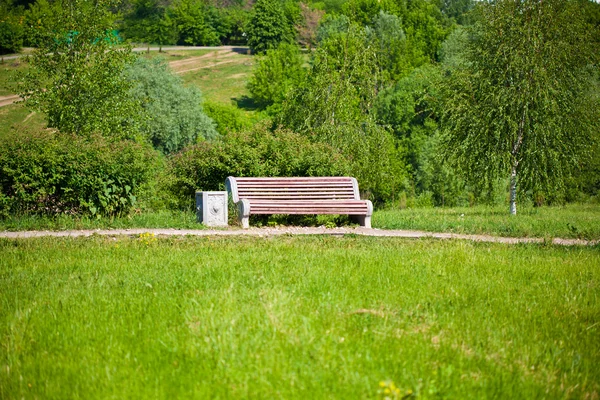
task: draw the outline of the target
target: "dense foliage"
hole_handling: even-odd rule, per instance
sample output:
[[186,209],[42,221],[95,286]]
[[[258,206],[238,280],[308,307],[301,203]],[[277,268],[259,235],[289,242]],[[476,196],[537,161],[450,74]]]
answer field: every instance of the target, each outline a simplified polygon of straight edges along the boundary
[[139,103],[129,96],[131,84],[122,73],[133,60],[130,47],[118,46],[118,40],[111,29],[114,16],[110,11],[112,0],[66,0],[45,31],[40,29],[37,40],[38,45],[29,60],[31,67],[20,81],[20,93],[29,107],[43,112],[47,115],[49,127],[58,129],[62,132],[83,135],[97,133],[115,138],[134,138],[139,130],[141,109]]
[[290,91],[299,85],[302,81],[304,76],[303,59],[297,46],[286,43],[282,43],[275,49],[267,50],[266,56],[260,58],[257,66],[248,84],[248,88],[252,95],[255,102],[262,107],[270,107],[273,111],[277,110]]
[[150,141],[154,147],[167,154],[181,150],[182,148],[199,140],[212,139],[217,135],[213,121],[203,112],[201,94],[196,88],[184,86],[180,78],[169,71],[166,63],[159,59],[148,60],[140,57],[133,66],[126,71],[126,75],[133,84],[131,91],[133,98],[141,104],[145,115],[141,131]]
[[253,8],[253,14],[247,26],[248,44],[253,51],[259,53],[271,49],[277,48],[280,43],[293,42],[295,37],[294,19],[286,14],[283,4],[280,0],[257,0]]
[[3,4],[0,4],[0,54],[15,53],[19,51],[23,44],[23,18]]
[[[599,121],[600,84],[597,53],[600,42],[600,4],[589,0],[521,0],[517,1],[431,0],[331,0],[300,2],[296,0],[231,0],[215,2],[196,0],[11,0],[0,11],[0,45],[5,53],[22,45],[38,47],[21,90],[31,108],[45,112],[50,127],[84,136],[99,134],[117,141],[129,137],[148,142],[172,159],[178,174],[179,196],[183,199],[198,188],[217,188],[228,174],[289,174],[271,166],[278,155],[261,154],[259,149],[270,148],[289,161],[288,147],[260,145],[286,139],[299,148],[310,148],[311,160],[324,163],[323,173],[339,171],[328,167],[328,156],[343,160],[343,171],[358,178],[363,195],[379,203],[406,205],[472,205],[480,202],[506,204],[511,171],[513,200],[518,186],[523,200],[539,205],[586,199],[600,192]],[[182,80],[170,73],[165,62],[137,60],[123,41],[163,45],[246,45],[257,54],[247,88],[251,97],[233,98],[230,104],[209,97],[203,105],[199,91],[182,85]],[[205,177],[185,178],[199,173],[181,164],[188,157]],[[236,145],[249,153],[223,161],[226,152],[237,154]],[[212,178],[207,172],[212,162],[218,171]],[[268,116],[273,124],[254,125]],[[300,167],[296,174],[310,174]]]
[[71,214],[114,215],[126,213],[137,203],[137,197],[144,184],[152,177],[157,156],[151,148],[131,141],[108,141],[98,134],[88,138],[46,130],[41,132],[25,131],[16,131],[0,139],[0,215],[17,214],[49,214],[64,213]]
[[338,176],[348,174],[348,161],[329,145],[312,143],[307,138],[287,130],[279,129],[271,131],[266,123],[262,123],[248,131],[232,132],[213,142],[205,142],[190,146],[172,158],[171,162],[174,178],[171,188],[185,206],[191,204],[196,190],[224,190],[225,179],[229,176]]

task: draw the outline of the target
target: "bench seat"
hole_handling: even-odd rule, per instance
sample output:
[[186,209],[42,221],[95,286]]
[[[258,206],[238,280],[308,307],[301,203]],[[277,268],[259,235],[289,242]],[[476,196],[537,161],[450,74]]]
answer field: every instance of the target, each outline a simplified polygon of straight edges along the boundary
[[360,200],[358,186],[356,179],[351,177],[325,177],[281,178],[251,178],[227,177],[226,186],[231,195],[232,200],[237,204],[239,217],[243,228],[249,228],[249,215],[254,214],[270,215],[275,214],[330,214],[349,215],[363,226],[370,228],[370,220],[373,208],[370,200]]

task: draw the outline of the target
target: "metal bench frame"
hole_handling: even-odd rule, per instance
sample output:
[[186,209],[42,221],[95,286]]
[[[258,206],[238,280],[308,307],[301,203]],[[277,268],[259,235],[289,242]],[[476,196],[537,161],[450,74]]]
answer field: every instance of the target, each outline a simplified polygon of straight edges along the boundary
[[348,215],[362,226],[371,229],[371,218],[373,207],[370,200],[361,200],[356,179],[352,177],[294,177],[290,178],[242,177],[227,177],[226,182],[226,187],[238,209],[238,217],[243,228],[249,228],[249,215],[254,214],[270,215],[275,214],[333,214]]

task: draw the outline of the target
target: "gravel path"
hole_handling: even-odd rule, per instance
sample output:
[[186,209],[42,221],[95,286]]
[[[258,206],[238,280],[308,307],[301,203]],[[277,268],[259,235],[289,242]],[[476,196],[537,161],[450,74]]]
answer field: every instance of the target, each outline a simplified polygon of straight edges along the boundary
[[[326,235],[339,236],[350,234],[378,237],[425,238],[469,240],[471,241],[512,244],[525,243],[546,243],[544,238],[515,238],[484,235],[477,235],[446,233],[434,233],[422,231],[373,229],[344,227],[338,228],[312,227],[274,227],[272,228],[252,228],[245,230],[233,228],[225,229],[204,229],[200,230],[178,229],[148,229],[144,228],[136,229],[83,230],[55,231],[40,231],[0,232],[0,238],[16,238],[20,239],[42,237],[85,237],[95,235],[109,236],[124,235],[139,235],[143,233],[149,233],[159,236],[238,236],[242,235],[249,236],[265,237],[283,235]],[[578,245],[593,245],[600,244],[599,240],[590,241],[579,239],[570,239],[552,238],[552,244],[569,246]]]

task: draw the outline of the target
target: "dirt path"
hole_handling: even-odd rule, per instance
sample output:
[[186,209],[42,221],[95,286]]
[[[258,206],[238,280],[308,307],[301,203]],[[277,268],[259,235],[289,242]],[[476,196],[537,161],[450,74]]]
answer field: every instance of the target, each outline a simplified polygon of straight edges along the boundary
[[237,54],[230,50],[221,50],[213,52],[201,56],[197,56],[184,59],[180,60],[177,60],[169,62],[169,66],[173,69],[177,69],[178,67],[185,66],[198,63],[199,61],[221,59],[227,57],[235,56]]
[[[469,241],[511,244],[528,243],[536,243],[541,244],[546,243],[546,239],[540,238],[519,238],[501,237],[486,235],[476,235],[445,233],[434,233],[421,231],[373,229],[344,227],[338,228],[312,227],[277,227],[273,228],[252,228],[245,230],[233,228],[227,229],[200,229],[196,230],[182,229],[131,229],[49,231],[0,232],[0,238],[10,238],[19,239],[43,237],[86,237],[94,235],[109,236],[127,235],[131,236],[148,233],[159,236],[251,236],[264,237],[286,235],[323,235],[340,236],[350,234],[377,237],[394,237],[420,239],[424,238],[469,240]],[[584,245],[588,246],[600,244],[599,240],[590,241],[578,239],[570,239],[552,238],[551,243],[555,245],[571,246],[576,245]]]
[[247,61],[244,56],[229,49],[223,49],[200,56],[188,58],[181,60],[177,60],[169,62],[169,65],[175,74],[183,74],[189,72],[216,67],[224,64],[237,63],[241,63]]
[[20,100],[20,96],[18,95],[10,95],[8,96],[0,96],[0,107],[6,106],[14,103],[15,102]]

